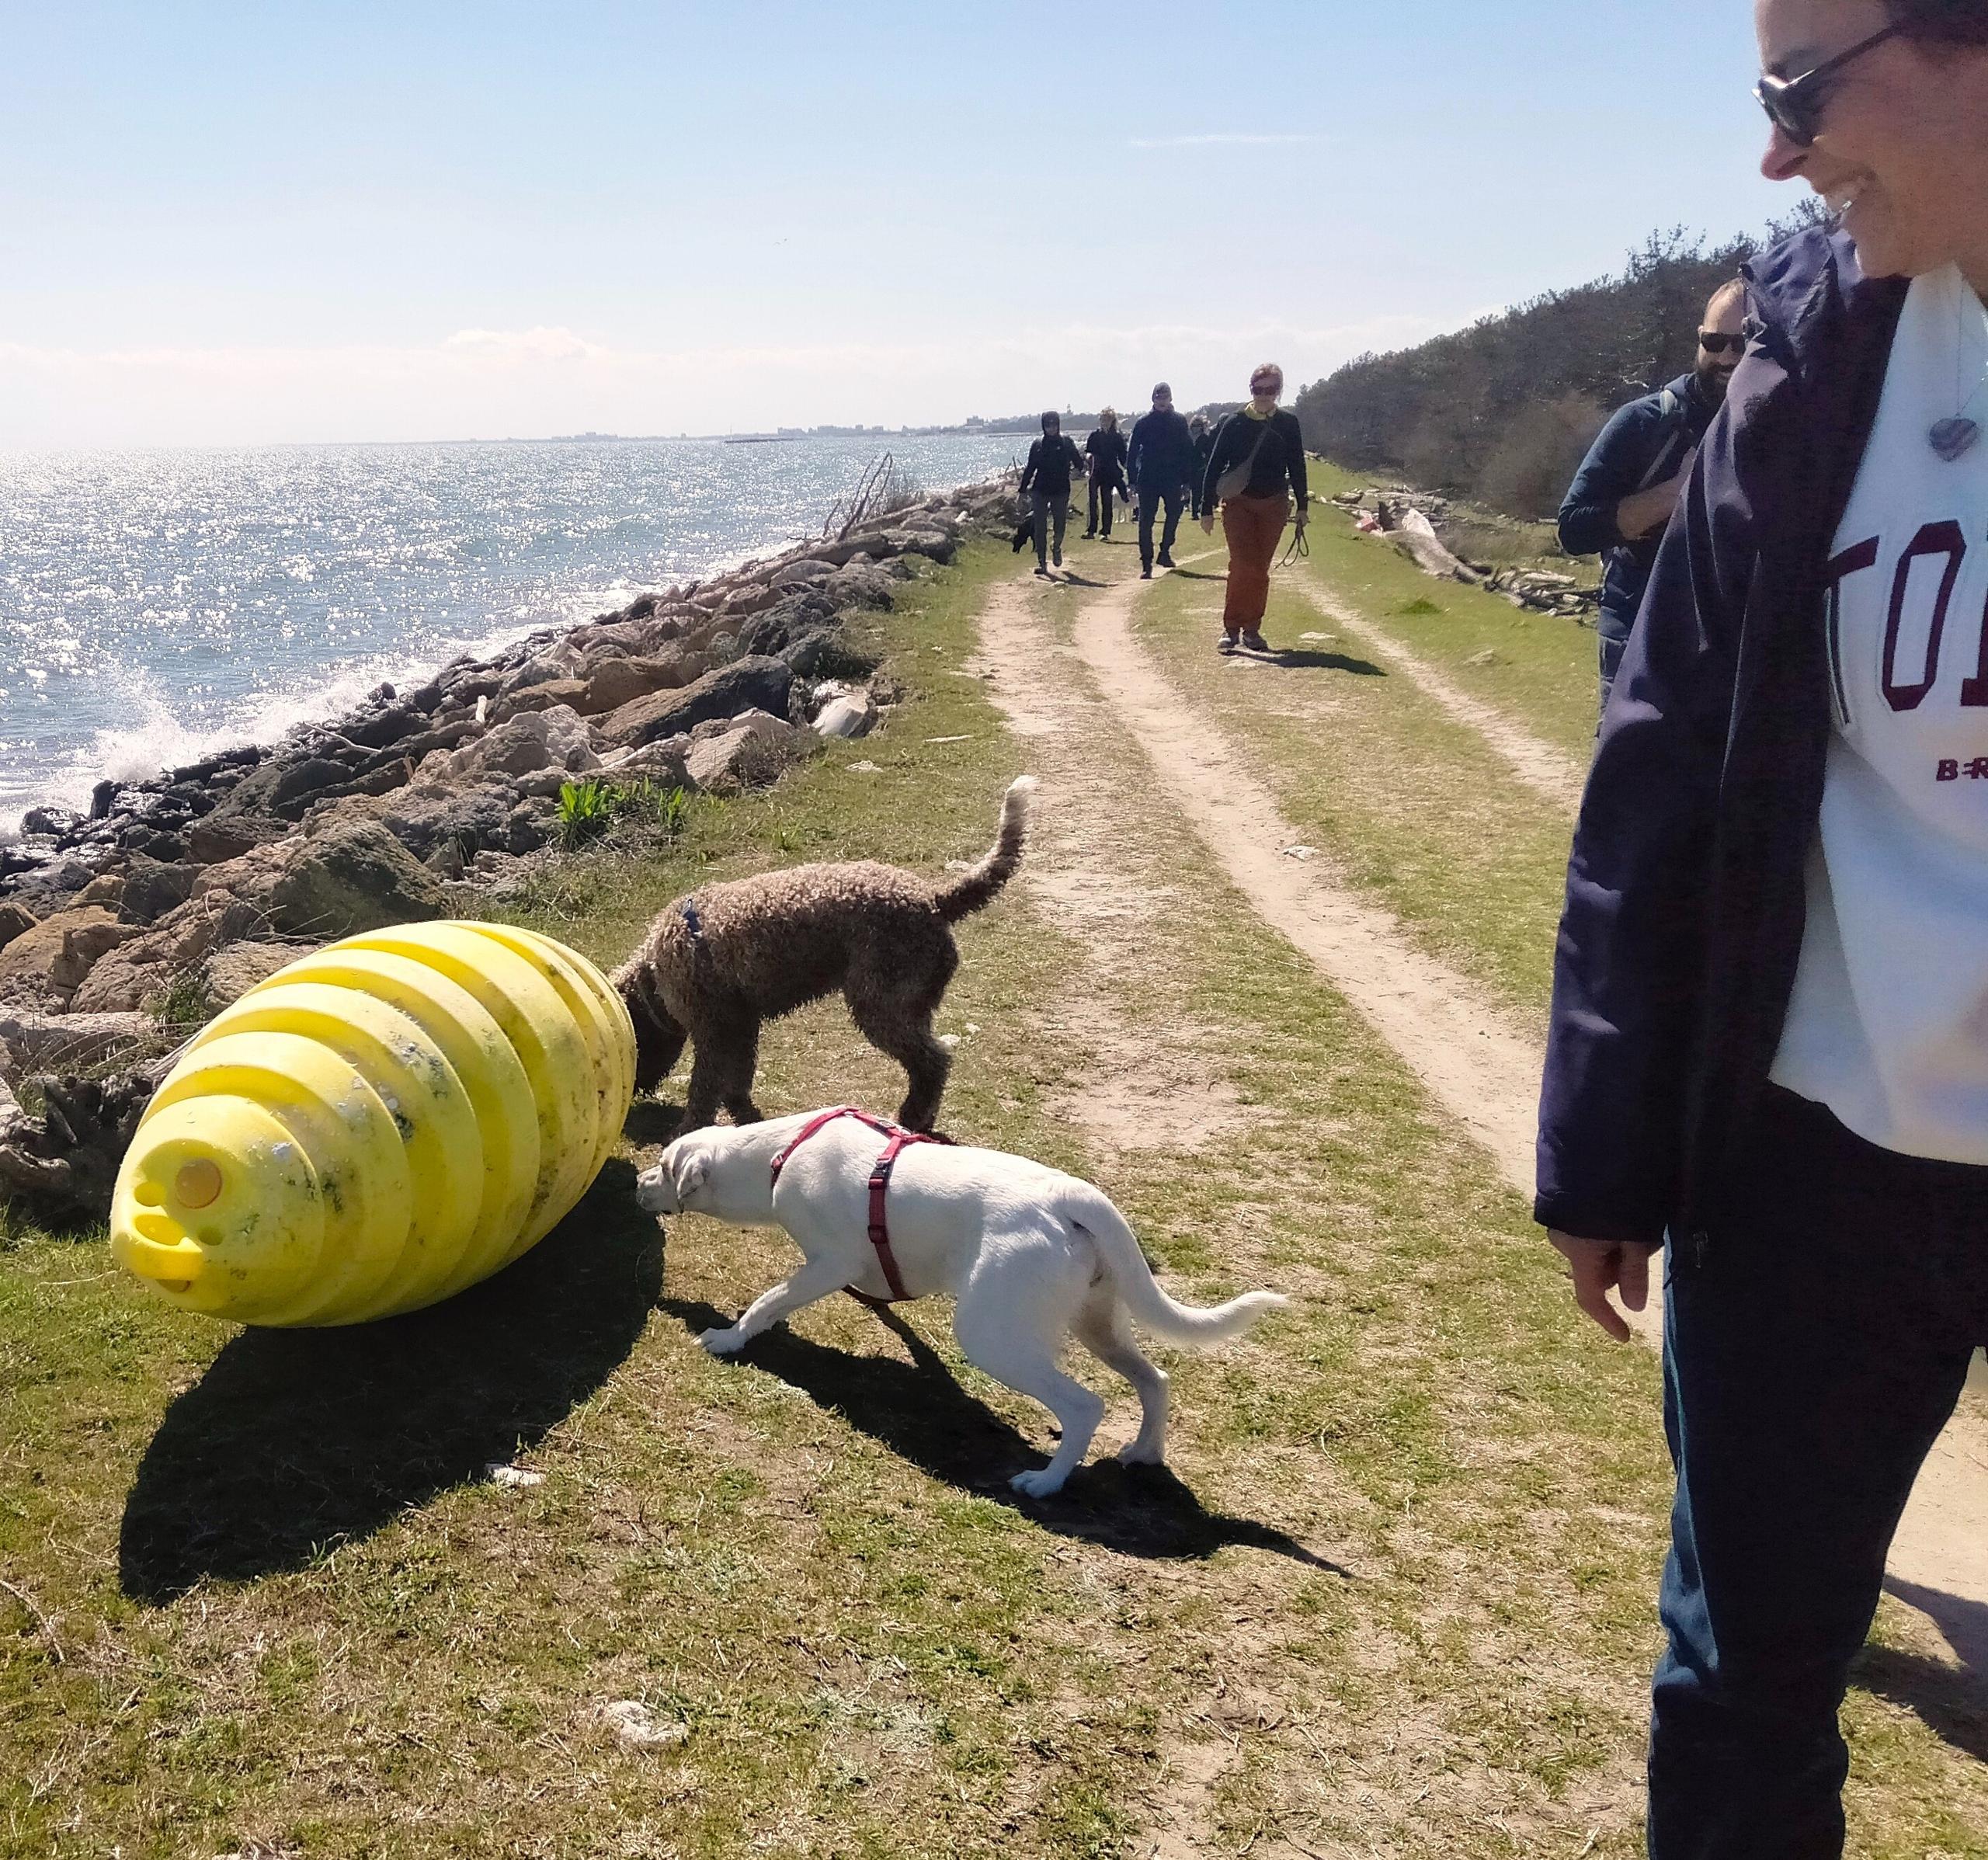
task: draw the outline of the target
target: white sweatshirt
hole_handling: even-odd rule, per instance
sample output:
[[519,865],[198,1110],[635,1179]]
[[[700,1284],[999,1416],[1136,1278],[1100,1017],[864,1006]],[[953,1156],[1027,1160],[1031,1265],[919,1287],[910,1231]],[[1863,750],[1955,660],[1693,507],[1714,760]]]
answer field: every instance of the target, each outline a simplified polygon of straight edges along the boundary
[[[1917,1156],[1988,1165],[1988,313],[1955,267],[1912,283],[1888,366],[1879,412],[1835,546],[1826,625],[1834,717],[1818,833],[1806,866],[1808,917],[1793,997],[1771,1076],[1778,1084],[1828,1106],[1851,1130],[1884,1148]],[[1969,396],[1982,436],[1968,453],[1949,462],[1929,445],[1929,429],[1955,415]]]

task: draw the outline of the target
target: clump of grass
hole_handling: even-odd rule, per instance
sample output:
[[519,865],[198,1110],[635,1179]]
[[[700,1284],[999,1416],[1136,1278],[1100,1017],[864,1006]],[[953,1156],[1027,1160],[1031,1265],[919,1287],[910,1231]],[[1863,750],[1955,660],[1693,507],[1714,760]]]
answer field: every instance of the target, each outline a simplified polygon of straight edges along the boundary
[[189,1034],[205,1023],[210,1015],[204,981],[199,968],[189,968],[179,971],[161,991],[149,1000],[146,1007],[162,1031],[176,1035]]
[[1438,615],[1442,610],[1437,604],[1426,598],[1419,596],[1399,604],[1395,609],[1397,614],[1408,617],[1424,617]]
[[603,834],[612,823],[611,784],[593,777],[562,784],[556,817],[561,847],[570,851]]
[[655,830],[666,843],[673,844],[681,834],[690,810],[691,796],[680,784],[666,787],[648,777],[627,785],[592,777],[562,784],[558,808],[558,830],[561,849],[571,851],[597,840],[617,823],[631,821]]

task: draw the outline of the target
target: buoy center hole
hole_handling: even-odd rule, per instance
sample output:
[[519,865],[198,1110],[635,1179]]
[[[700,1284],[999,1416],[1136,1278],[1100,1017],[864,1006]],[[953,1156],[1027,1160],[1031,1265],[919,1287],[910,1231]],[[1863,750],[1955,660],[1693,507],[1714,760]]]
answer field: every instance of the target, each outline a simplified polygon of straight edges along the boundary
[[219,1166],[210,1159],[200,1158],[183,1164],[176,1175],[173,1197],[183,1206],[190,1208],[202,1208],[210,1205],[219,1198],[224,1183]]

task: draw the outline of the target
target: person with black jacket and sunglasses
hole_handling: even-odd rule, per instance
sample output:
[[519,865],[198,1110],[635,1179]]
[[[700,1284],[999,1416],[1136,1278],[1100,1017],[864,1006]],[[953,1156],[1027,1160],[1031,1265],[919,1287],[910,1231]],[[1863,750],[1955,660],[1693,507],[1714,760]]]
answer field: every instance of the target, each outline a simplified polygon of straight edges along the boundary
[[1597,436],[1567,493],[1558,519],[1560,545],[1570,555],[1603,555],[1606,559],[1599,617],[1600,705],[1605,708],[1630,631],[1653,568],[1658,548],[1707,429],[1725,401],[1726,388],[1744,350],[1745,289],[1736,279],[1715,292],[1705,309],[1694,369],[1663,388],[1618,409]]
[[1847,1844],[1841,1703],[1892,1565],[1897,1594],[1963,1621],[1988,1598],[1979,1559],[1953,1556],[1924,1519],[1895,1544],[1910,1493],[1988,1337],[1988,0],[1757,0],[1768,179],[1806,183],[1834,216],[1748,261],[1749,345],[1667,528],[1600,729],[1569,864],[1541,1098],[1535,1215],[1567,1263],[1579,1307],[1620,1341],[1663,1273],[1666,1428],[1677,1477],[1660,1609],[1668,1643],[1653,1684],[1647,1841],[1651,1860],[1837,1860]]

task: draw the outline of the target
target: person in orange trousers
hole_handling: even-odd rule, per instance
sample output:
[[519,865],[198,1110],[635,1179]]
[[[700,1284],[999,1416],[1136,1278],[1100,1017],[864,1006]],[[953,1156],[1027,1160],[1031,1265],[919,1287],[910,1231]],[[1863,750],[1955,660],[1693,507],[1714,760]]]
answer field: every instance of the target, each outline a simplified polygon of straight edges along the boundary
[[[1259,367],[1250,377],[1251,400],[1218,427],[1204,478],[1201,523],[1211,534],[1218,504],[1231,559],[1219,650],[1231,654],[1239,646],[1256,653],[1268,651],[1261,629],[1268,597],[1270,570],[1279,539],[1295,507],[1295,524],[1301,535],[1309,517],[1309,485],[1302,433],[1296,415],[1278,406],[1283,373],[1275,363]],[[1233,471],[1241,485],[1222,495],[1222,479]]]

